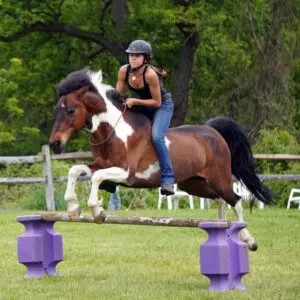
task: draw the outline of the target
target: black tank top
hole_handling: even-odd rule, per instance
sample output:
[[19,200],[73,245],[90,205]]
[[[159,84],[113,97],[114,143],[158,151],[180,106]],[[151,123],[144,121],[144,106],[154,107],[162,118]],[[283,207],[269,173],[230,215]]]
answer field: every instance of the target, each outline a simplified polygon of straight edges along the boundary
[[[146,82],[145,75],[146,72],[149,67],[150,66],[146,66],[143,73],[143,77],[144,87],[142,88],[136,88],[132,87],[129,83],[129,74],[131,70],[130,65],[128,65],[127,68],[126,74],[125,81],[129,88],[131,90],[137,94],[141,99],[152,99],[152,97],[148,83]],[[161,101],[163,101],[168,98],[168,94],[169,94],[163,86],[161,82],[160,83]]]

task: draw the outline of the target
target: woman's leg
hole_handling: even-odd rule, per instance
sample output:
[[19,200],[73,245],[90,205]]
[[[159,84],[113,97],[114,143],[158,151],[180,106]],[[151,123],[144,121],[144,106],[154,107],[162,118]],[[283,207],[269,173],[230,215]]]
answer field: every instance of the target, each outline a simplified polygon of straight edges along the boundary
[[120,210],[121,206],[121,201],[118,186],[115,192],[116,193],[110,193],[110,197],[109,201],[108,210]]
[[[174,183],[174,176],[173,172],[172,165],[168,149],[166,145],[165,138],[166,133],[169,127],[172,116],[173,110],[173,104],[171,100],[165,100],[157,110],[154,115],[152,129],[152,140],[157,153],[161,171],[161,177],[162,189],[165,187]],[[168,190],[172,191],[174,187],[169,186]]]

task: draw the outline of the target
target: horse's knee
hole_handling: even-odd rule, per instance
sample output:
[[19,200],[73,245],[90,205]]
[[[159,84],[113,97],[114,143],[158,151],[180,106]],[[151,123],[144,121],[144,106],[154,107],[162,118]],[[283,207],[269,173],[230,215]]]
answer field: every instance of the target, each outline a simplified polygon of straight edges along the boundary
[[81,175],[86,175],[91,176],[91,171],[89,167],[85,165],[76,165],[72,167],[71,167],[68,173],[68,176],[72,178],[76,178]]

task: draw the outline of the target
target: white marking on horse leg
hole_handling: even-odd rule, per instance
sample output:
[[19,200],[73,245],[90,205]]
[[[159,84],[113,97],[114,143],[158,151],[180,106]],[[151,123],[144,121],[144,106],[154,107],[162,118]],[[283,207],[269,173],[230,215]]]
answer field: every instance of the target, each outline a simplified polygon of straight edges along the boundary
[[218,219],[221,220],[226,220],[225,202],[224,200],[220,199],[216,199],[217,203],[218,213]]
[[[256,250],[257,248],[257,243],[255,239],[250,233],[247,228],[245,228],[240,231],[240,236],[241,240],[248,244],[249,249],[252,250]],[[233,208],[233,210],[239,222],[244,222],[243,211],[242,202],[240,199]]]
[[128,176],[129,172],[124,170],[124,169],[116,167],[110,167],[112,168],[103,169],[96,171],[91,178],[92,184],[90,196],[88,202],[88,207],[92,208],[92,213],[94,217],[96,217],[103,211],[102,202],[103,201],[98,201],[98,189],[100,184],[105,180],[107,180],[118,183],[126,183]]
[[85,165],[75,165],[69,170],[67,187],[64,198],[67,203],[67,211],[70,213],[79,213],[79,205],[77,199],[75,188],[77,179],[83,173],[90,177],[92,173],[89,167]]

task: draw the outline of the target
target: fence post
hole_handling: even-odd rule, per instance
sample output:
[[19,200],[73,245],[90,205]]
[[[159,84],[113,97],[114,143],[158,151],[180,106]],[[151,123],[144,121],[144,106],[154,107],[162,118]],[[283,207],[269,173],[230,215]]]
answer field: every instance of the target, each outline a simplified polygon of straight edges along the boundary
[[43,145],[42,148],[43,166],[45,182],[45,195],[47,210],[50,211],[54,211],[55,209],[54,191],[51,165],[51,161],[50,150],[49,145]]

